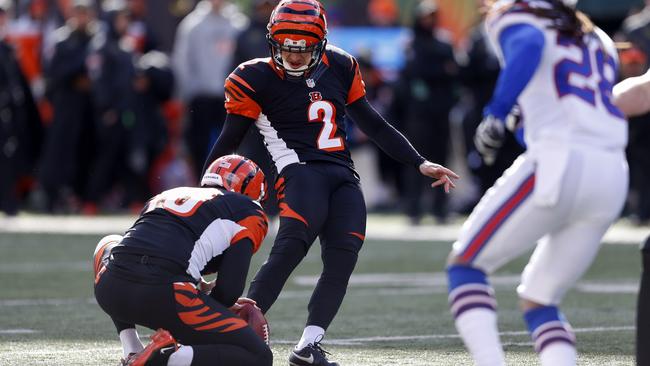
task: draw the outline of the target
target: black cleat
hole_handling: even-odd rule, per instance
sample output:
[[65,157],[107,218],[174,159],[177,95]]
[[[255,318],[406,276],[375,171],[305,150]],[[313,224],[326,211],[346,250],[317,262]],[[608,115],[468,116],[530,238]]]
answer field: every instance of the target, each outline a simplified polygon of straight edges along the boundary
[[326,357],[329,353],[321,348],[320,342],[316,342],[313,344],[309,344],[300,350],[293,350],[290,355],[289,360],[289,365],[294,366],[339,366],[339,364],[335,362],[329,362]]

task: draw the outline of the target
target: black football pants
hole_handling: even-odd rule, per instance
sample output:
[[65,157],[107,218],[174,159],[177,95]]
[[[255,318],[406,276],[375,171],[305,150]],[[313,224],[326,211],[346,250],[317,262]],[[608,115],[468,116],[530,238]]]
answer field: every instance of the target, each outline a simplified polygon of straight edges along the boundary
[[162,328],[168,330],[179,343],[193,348],[193,357],[192,366],[224,365],[237,366],[245,365],[256,366],[272,366],[272,354],[269,348],[246,323],[224,306],[207,295],[200,293],[191,282],[159,283],[142,283],[126,279],[122,271],[118,275],[112,272],[110,264],[95,286],[95,296],[99,305],[112,318],[119,330],[120,324],[135,324],[154,329]]
[[310,162],[291,165],[283,169],[276,183],[280,213],[280,228],[268,259],[259,270],[250,286],[248,296],[256,301],[265,314],[276,300],[289,276],[307,253],[316,236],[320,238],[323,270],[308,305],[309,314],[306,325],[315,325],[327,329],[337,313],[345,295],[349,279],[356,264],[358,253],[362,246],[365,234],[366,222],[366,207],[359,183],[359,179],[355,172],[349,168],[335,163],[323,162]]

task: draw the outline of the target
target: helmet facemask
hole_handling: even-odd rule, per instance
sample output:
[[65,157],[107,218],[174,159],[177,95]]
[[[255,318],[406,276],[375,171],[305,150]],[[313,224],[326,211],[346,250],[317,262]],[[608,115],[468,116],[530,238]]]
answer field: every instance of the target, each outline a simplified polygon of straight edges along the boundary
[[[323,53],[328,40],[324,39],[317,44],[310,47],[306,46],[306,41],[302,40],[294,41],[286,37],[282,46],[279,42],[272,38],[270,34],[267,34],[267,41],[268,41],[272,58],[276,66],[285,71],[289,77],[298,78],[306,77],[312,69],[313,69],[321,62]],[[311,52],[311,59],[309,63],[297,69],[293,69],[282,57],[282,51],[286,52],[301,53],[307,53]]]
[[[267,39],[274,64],[279,69],[284,71],[287,78],[301,80],[307,77],[313,69],[317,67],[321,62],[326,45],[327,25],[324,8],[317,0],[284,0],[277,5],[270,18],[267,27]],[[309,62],[297,68],[292,67],[290,63],[282,57],[282,52],[310,54]]]

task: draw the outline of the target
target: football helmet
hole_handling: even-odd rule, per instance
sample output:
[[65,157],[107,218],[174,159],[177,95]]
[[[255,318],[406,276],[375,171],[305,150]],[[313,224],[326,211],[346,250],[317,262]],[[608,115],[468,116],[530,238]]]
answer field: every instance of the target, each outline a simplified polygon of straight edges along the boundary
[[256,201],[263,202],[266,197],[266,187],[265,176],[262,170],[251,160],[239,155],[226,155],[217,159],[209,165],[202,178],[201,183],[201,187],[221,187],[229,191],[243,194]]
[[[274,8],[267,27],[267,40],[269,44],[272,59],[277,67],[293,77],[301,77],[306,75],[320,63],[327,43],[327,23],[324,7],[316,0],[283,0]],[[281,51],[301,53],[311,53],[311,60],[308,64],[296,69],[291,67],[282,57]]]
[[100,272],[101,268],[107,265],[113,248],[119,244],[123,238],[121,235],[109,235],[102,238],[98,243],[95,249],[94,254],[94,264],[93,264],[95,276]]

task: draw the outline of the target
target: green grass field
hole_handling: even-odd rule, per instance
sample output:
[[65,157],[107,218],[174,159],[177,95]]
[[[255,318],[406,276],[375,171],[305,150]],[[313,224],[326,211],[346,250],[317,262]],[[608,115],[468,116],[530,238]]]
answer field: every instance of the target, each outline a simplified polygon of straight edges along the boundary
[[[121,352],[112,323],[94,302],[92,291],[91,256],[100,235],[0,234],[0,365],[117,365]],[[347,366],[386,365],[464,365],[472,363],[455,332],[447,306],[444,264],[451,242],[431,242],[367,240],[343,306],[331,327],[324,344],[334,359]],[[640,269],[638,247],[630,245],[605,245],[588,274],[566,298],[563,309],[577,333],[580,365],[633,365],[636,288]],[[306,307],[315,279],[321,268],[317,244],[288,283],[281,297],[267,315],[271,326],[275,365],[286,365],[288,352],[301,333],[306,316]],[[500,324],[509,364],[518,365],[536,364],[536,358],[516,305],[515,286],[525,261],[521,260],[503,269],[493,277],[500,308]],[[254,260],[251,271],[256,271],[270,248],[268,241]],[[140,329],[141,336],[150,334],[150,330]]]

